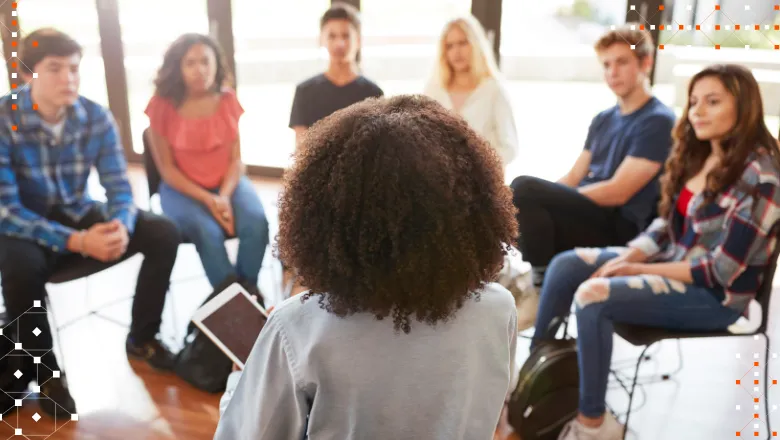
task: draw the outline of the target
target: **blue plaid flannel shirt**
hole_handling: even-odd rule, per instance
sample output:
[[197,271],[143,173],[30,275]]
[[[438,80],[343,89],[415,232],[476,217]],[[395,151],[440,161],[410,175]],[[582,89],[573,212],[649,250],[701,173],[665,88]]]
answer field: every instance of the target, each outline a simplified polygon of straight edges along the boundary
[[[129,233],[133,233],[137,214],[127,173],[127,165],[114,120],[109,111],[82,96],[69,108],[60,143],[56,142],[53,133],[43,125],[39,114],[33,110],[29,87],[14,94],[0,98],[0,234],[29,240],[58,253],[68,253],[66,246],[69,236],[76,230],[45,218],[56,207],[77,223],[96,203],[86,193],[87,180],[93,167],[97,169],[100,182],[106,192],[105,216],[109,219],[118,219],[125,225]],[[13,104],[18,106],[17,110],[12,109]]]
[[[723,305],[744,313],[759,289],[778,238],[770,235],[772,228],[780,218],[780,172],[767,154],[753,154],[748,160],[741,178],[733,185],[717,195],[713,203],[703,206],[704,195],[698,194],[691,199],[686,216],[682,216],[675,207],[675,200],[669,218],[658,218],[638,237],[630,242],[628,246],[640,249],[656,262],[689,261],[694,285],[706,287],[721,300]],[[681,235],[674,232],[680,230],[692,231]]]

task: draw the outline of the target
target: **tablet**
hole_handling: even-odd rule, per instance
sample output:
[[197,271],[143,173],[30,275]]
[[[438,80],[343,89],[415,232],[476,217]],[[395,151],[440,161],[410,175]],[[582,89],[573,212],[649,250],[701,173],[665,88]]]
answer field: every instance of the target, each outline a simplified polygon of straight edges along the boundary
[[251,351],[268,317],[267,311],[238,283],[234,283],[202,306],[194,313],[192,321],[206,335],[238,366],[243,369]]

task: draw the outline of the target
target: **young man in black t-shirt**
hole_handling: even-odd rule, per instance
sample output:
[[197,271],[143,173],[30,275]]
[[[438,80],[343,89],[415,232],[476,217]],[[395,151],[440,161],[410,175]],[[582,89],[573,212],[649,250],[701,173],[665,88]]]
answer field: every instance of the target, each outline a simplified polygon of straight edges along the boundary
[[[304,81],[297,85],[292,107],[289,125],[295,132],[296,148],[306,130],[320,120],[339,110],[371,97],[380,97],[384,95],[383,90],[373,82],[360,74],[359,64],[360,54],[361,25],[358,11],[349,4],[335,3],[323,15],[320,21],[321,37],[322,44],[326,47],[329,55],[329,64],[327,70]],[[292,275],[284,266],[283,282],[290,296],[304,289],[300,286],[290,286]]]
[[373,82],[360,74],[358,63],[360,53],[361,25],[358,11],[351,5],[336,3],[322,16],[320,23],[322,44],[326,47],[329,54],[329,64],[327,70],[304,81],[297,86],[292,108],[289,126],[296,132],[296,145],[303,133],[316,122],[334,112],[370,97],[380,97],[384,94],[381,88]]

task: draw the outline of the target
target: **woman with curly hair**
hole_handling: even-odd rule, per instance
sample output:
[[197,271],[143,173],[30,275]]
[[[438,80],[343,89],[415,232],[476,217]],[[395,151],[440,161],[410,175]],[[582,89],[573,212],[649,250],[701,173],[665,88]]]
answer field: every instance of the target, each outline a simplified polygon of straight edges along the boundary
[[624,429],[604,407],[612,351],[613,323],[621,323],[657,327],[680,331],[725,331],[742,316],[759,289],[777,241],[772,229],[780,217],[780,165],[778,143],[765,126],[759,86],[749,70],[737,65],[713,65],[696,74],[690,82],[686,108],[673,133],[675,145],[662,178],[662,198],[659,209],[660,217],[623,249],[577,249],[559,254],[553,260],[541,293],[534,345],[551,334],[549,328],[554,317],[568,317],[573,301],[576,306],[580,384],[579,415],[564,428],[559,438],[565,440],[610,440],[622,438]]
[[[245,175],[241,158],[238,122],[243,110],[230,84],[230,75],[225,65],[225,58],[216,42],[208,36],[197,34],[185,34],[176,40],[166,52],[156,80],[156,90],[146,110],[150,123],[152,153],[163,180],[159,190],[163,212],[177,224],[184,236],[195,244],[210,283],[214,288],[236,279],[248,290],[262,299],[257,286],[259,273],[269,240],[269,228],[263,207],[250,180]],[[236,267],[231,264],[224,245],[225,236],[240,238]]]
[[311,127],[289,173],[280,203],[279,247],[282,258],[295,269],[309,290],[282,303],[272,312],[237,383],[231,379],[223,404],[228,402],[214,439],[264,439],[339,438],[492,439],[509,388],[516,343],[516,311],[511,293],[491,281],[500,270],[507,247],[517,232],[510,189],[504,185],[499,157],[466,123],[426,96],[401,96],[390,99],[372,98],[339,111]]

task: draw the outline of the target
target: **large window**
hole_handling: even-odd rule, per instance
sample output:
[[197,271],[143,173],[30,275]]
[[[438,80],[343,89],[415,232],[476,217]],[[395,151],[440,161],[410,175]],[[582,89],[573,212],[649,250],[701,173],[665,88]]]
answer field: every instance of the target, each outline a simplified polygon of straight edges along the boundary
[[124,63],[128,85],[128,97],[133,138],[133,148],[138,154],[143,152],[142,134],[149,122],[144,111],[154,91],[153,82],[167,47],[182,34],[191,32],[209,34],[209,24],[207,12],[206,0],[167,0],[156,3],[152,11],[147,3],[135,0],[119,0],[119,14],[125,58]]
[[280,1],[232,0],[232,6],[236,69],[239,99],[246,112],[242,118],[239,127],[242,139],[242,158],[246,164],[274,167],[288,167],[294,147],[294,132],[287,127],[296,83],[316,73],[324,68],[325,57],[319,47],[319,18],[330,5],[330,0],[292,0]]
[[377,82],[388,95],[421,92],[434,61],[438,39],[445,23],[456,15],[470,14],[472,0],[397,0],[388,2],[383,0],[361,0],[361,13],[363,24],[363,64],[366,74]]
[[84,55],[80,66],[81,78],[80,94],[105,106],[109,105],[100,41],[96,4],[95,0],[28,0],[19,2],[17,10],[22,37],[39,28],[46,27],[54,27],[68,34],[79,42],[84,47]]

